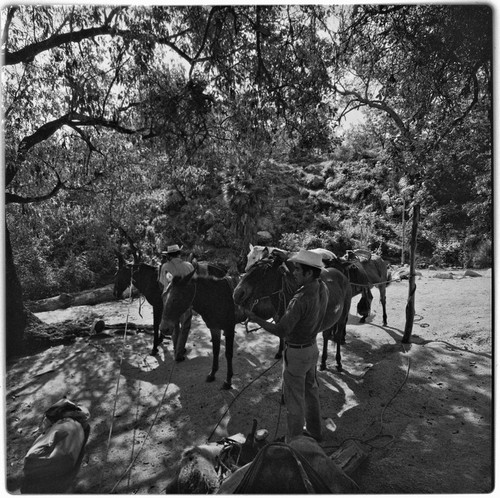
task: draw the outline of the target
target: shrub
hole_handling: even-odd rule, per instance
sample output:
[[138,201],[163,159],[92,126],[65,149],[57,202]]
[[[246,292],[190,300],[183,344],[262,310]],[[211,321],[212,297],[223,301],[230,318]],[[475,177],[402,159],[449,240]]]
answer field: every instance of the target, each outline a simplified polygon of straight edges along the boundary
[[59,292],[76,292],[81,290],[90,288],[95,285],[96,279],[96,274],[89,269],[87,255],[84,253],[79,255],[70,254],[64,265],[59,272],[58,276],[59,286]]

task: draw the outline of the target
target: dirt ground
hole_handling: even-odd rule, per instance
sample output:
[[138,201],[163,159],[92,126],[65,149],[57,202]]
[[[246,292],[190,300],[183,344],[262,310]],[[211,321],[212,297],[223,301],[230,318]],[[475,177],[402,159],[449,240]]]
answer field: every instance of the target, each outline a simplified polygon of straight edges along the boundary
[[[325,441],[321,444],[329,455],[349,438],[355,439],[370,455],[353,476],[362,493],[489,493],[494,485],[492,376],[492,270],[480,271],[481,277],[464,277],[464,270],[452,270],[453,279],[436,278],[437,271],[421,270],[416,282],[416,313],[411,344],[402,345],[408,289],[408,280],[392,283],[387,290],[388,327],[382,327],[382,309],[375,289],[372,314],[367,324],[358,324],[354,298],[348,328],[347,344],[343,349],[343,373],[336,372],[333,347],[331,343],[327,370],[319,373]],[[73,493],[163,494],[184,449],[239,433],[249,433],[254,417],[259,427],[268,429],[270,440],[285,434],[285,417],[280,405],[280,364],[273,358],[279,344],[275,337],[260,330],[246,335],[244,327],[238,324],[235,343],[233,390],[220,390],[227,371],[222,347],[220,367],[215,383],[204,382],[211,365],[210,334],[199,317],[194,317],[186,362],[174,363],[171,344],[167,341],[157,357],[148,356],[152,343],[152,333],[128,328],[129,334],[110,329],[95,336],[77,338],[73,343],[54,347],[9,363],[5,374],[6,486],[11,493],[18,493],[23,477],[23,458],[36,437],[44,410],[64,396],[85,406],[91,412],[91,430],[86,452]],[[125,300],[88,307],[83,306],[36,315],[45,322],[59,324],[65,320],[102,318],[108,324],[119,323],[152,324],[151,306]]]

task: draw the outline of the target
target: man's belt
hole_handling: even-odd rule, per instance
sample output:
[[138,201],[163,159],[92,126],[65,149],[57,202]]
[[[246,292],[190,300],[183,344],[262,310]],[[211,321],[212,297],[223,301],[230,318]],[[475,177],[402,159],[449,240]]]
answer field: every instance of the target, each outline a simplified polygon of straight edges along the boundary
[[314,342],[309,342],[311,343],[302,344],[298,344],[286,343],[287,347],[301,349],[313,346],[316,343]]

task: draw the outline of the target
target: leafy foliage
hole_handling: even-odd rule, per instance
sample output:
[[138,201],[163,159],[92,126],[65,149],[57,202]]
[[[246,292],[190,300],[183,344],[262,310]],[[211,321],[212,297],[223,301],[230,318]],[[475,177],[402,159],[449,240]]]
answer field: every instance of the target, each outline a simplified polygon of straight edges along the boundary
[[[422,203],[421,257],[445,264],[487,264],[492,226],[491,146],[491,10],[484,6],[348,6],[341,8],[308,5],[147,7],[43,6],[6,7],[3,77],[7,212],[15,258],[25,298],[32,299],[109,282],[114,268],[113,248],[127,252],[128,242],[116,232],[120,226],[138,243],[144,258],[154,263],[164,245],[177,242],[210,258],[223,258],[235,269],[259,230],[268,230],[276,244],[288,248],[323,246],[342,254],[348,248],[368,247],[398,261],[412,203]],[[341,115],[360,107],[368,108],[364,125],[346,130],[337,128]]]

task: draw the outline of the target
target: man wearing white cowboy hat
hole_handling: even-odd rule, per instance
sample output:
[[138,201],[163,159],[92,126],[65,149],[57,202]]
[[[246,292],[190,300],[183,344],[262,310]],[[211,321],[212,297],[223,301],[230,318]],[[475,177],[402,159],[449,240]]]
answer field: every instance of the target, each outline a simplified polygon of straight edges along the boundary
[[262,319],[249,310],[245,310],[246,316],[269,332],[285,340],[286,346],[283,365],[283,391],[287,414],[287,443],[292,438],[303,434],[305,425],[305,433],[320,441],[322,437],[321,432],[321,419],[319,393],[319,387],[316,376],[316,371],[319,352],[316,341],[328,302],[328,288],[320,278],[321,270],[324,266],[321,255],[301,248],[298,253],[288,259],[296,264],[293,274],[299,286],[291,300],[282,318],[275,324]]
[[[185,276],[194,271],[193,265],[186,261],[182,260],[181,255],[182,248],[176,244],[169,245],[165,251],[162,251],[162,263],[159,274],[159,282],[163,285],[163,289],[166,290],[167,286],[175,276]],[[176,361],[180,361],[184,360],[186,351],[185,347],[191,326],[192,314],[191,306],[185,313],[181,315],[179,323],[172,332],[172,340],[174,349],[174,353]]]

